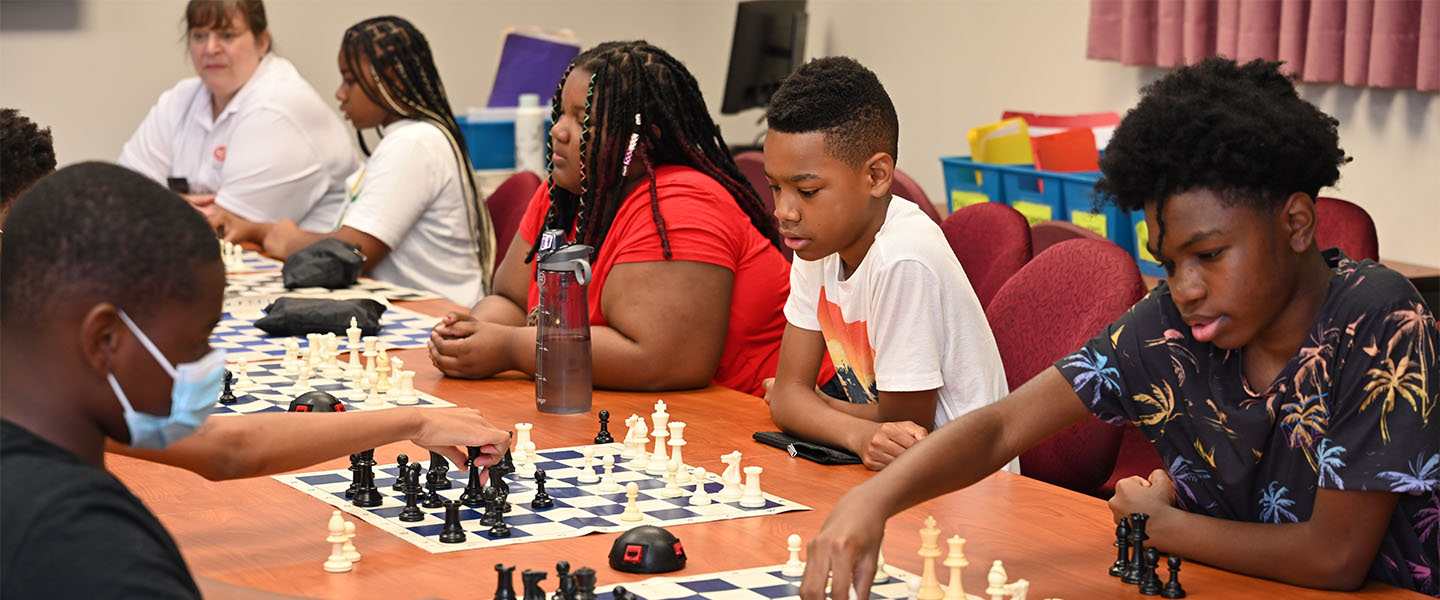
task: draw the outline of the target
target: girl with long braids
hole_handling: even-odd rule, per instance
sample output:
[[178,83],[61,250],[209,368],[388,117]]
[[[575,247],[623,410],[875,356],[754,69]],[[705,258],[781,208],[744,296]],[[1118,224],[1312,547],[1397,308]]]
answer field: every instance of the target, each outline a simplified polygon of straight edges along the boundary
[[[267,253],[283,258],[323,237],[334,237],[359,246],[366,256],[365,273],[378,279],[436,292],[455,302],[473,306],[489,288],[494,239],[488,212],[481,204],[465,142],[455,120],[425,37],[409,21],[393,15],[364,20],[345,31],[338,59],[342,82],[336,93],[342,111],[355,127],[362,147],[369,156],[365,165],[347,180],[348,199],[332,230],[320,232],[305,231],[286,219],[271,226],[246,223],[231,226],[253,230],[240,238],[261,241]],[[378,127],[382,139],[372,153],[366,146],[362,131]]]
[[763,379],[774,374],[784,322],[781,310],[788,293],[789,265],[780,253],[776,224],[734,162],[705,105],[696,80],[676,58],[644,41],[604,43],[577,56],[564,76],[553,100],[549,180],[535,195],[496,275],[494,291],[468,313],[449,313],[431,333],[431,360],[448,376],[478,378],[513,369],[534,374],[536,332],[527,319],[539,300],[533,262],[542,230],[559,230],[565,239],[595,247],[588,293],[596,386],[610,389],[665,390],[701,387],[712,382],[761,396]]

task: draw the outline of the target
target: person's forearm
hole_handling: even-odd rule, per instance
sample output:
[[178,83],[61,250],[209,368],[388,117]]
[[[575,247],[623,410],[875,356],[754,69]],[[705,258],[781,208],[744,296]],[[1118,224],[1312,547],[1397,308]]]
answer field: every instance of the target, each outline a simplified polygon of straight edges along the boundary
[[[297,228],[288,232],[282,239],[272,235],[267,235],[263,247],[266,252],[276,258],[283,260],[302,249],[329,236],[323,234],[301,230]],[[365,269],[367,273],[372,265],[372,261],[366,260]]]
[[1146,529],[1150,545],[1160,550],[1226,570],[1312,588],[1352,590],[1362,585],[1375,556],[1340,540],[1320,538],[1311,522],[1278,524],[1242,522],[1194,514],[1178,508],[1171,508],[1160,515],[1151,515]]
[[499,294],[492,294],[483,298],[471,309],[470,314],[478,320],[495,324],[519,327],[527,325],[527,312],[518,304],[511,299]]
[[[644,347],[609,326],[591,326],[591,348],[593,385],[597,388],[633,391],[660,391],[697,388],[707,385],[713,376],[713,367],[707,370],[693,365],[676,364],[659,356],[650,356]],[[504,344],[507,363],[498,366],[500,371],[514,369],[534,376],[536,365],[536,327],[506,327],[498,343]]]
[[839,401],[820,395],[815,389],[793,384],[783,386],[778,384],[771,395],[770,409],[773,422],[784,432],[803,439],[849,450],[862,455],[864,446],[868,443],[868,435],[875,425],[874,421],[847,412],[837,405]]
[[824,401],[826,406],[837,411],[872,422],[878,422],[883,420],[881,414],[879,403],[854,403],[820,394],[816,394]]

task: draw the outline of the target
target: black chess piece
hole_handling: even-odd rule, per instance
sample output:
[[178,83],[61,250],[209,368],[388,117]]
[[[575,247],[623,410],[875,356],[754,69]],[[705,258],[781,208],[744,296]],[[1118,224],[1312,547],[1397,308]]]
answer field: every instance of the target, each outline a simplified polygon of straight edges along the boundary
[[610,414],[608,410],[601,410],[598,415],[599,417],[600,430],[593,440],[595,444],[606,444],[615,442],[608,429]]
[[1124,575],[1129,561],[1129,542],[1128,538],[1130,531],[1128,520],[1122,518],[1115,531],[1116,539],[1113,545],[1118,548],[1117,554],[1117,558],[1108,571],[1111,576],[1120,577]]
[[403,490],[406,504],[397,518],[403,522],[417,522],[423,520],[424,514],[419,508],[417,504],[419,494],[418,485],[412,486],[408,480],[412,477],[418,478],[418,462],[413,471],[409,468],[402,470],[400,479],[403,483]]
[[[501,476],[509,475],[515,472],[516,468],[514,464],[512,452],[509,443],[507,443],[505,451],[500,459],[492,469],[497,469],[501,471]],[[509,436],[512,441],[514,437],[514,431],[509,432]]]
[[481,493],[482,487],[480,481],[479,469],[475,464],[475,459],[480,455],[480,448],[471,446],[466,448],[468,456],[466,463],[468,470],[468,480],[463,492],[459,499],[461,503],[469,507],[481,506],[483,500]]
[[366,508],[379,507],[382,503],[382,497],[374,483],[373,461],[368,463],[362,459],[361,464],[360,478],[361,483],[350,500],[354,506]]
[[575,583],[570,572],[570,565],[567,561],[562,560],[556,563],[557,583],[557,591],[552,595],[551,600],[575,600]]
[[397,455],[396,461],[399,469],[396,479],[392,488],[394,491],[404,493],[407,482],[408,471],[407,466],[408,460],[408,456],[404,453]]
[[452,501],[445,501],[444,504],[445,509],[444,524],[441,532],[439,536],[439,542],[450,544],[465,542],[466,534],[460,523],[459,511],[460,503]]
[[545,579],[548,574],[543,571],[528,570],[522,571],[523,595],[523,600],[545,600],[545,592],[539,587],[539,582]]
[[1156,571],[1158,566],[1159,558],[1159,552],[1157,548],[1153,547],[1146,548],[1144,557],[1145,567],[1141,577],[1141,581],[1139,585],[1139,592],[1143,595],[1159,595],[1162,590],[1162,583]]
[[544,509],[554,507],[554,501],[546,491],[545,487],[546,475],[544,469],[537,469],[535,474],[536,488],[535,495],[531,502],[531,507],[537,509]]
[[596,600],[595,588],[597,580],[597,575],[595,570],[588,567],[582,567],[575,570],[573,574],[577,588],[576,600]]
[[1172,554],[1167,559],[1169,574],[1168,582],[1164,586],[1160,594],[1162,598],[1171,599],[1186,598],[1186,593],[1179,581],[1179,573],[1182,560],[1180,556]]
[[235,377],[233,373],[227,369],[223,375],[223,385],[222,392],[218,400],[221,405],[227,405],[236,403],[238,399],[233,392],[232,385]]
[[494,522],[488,532],[489,537],[494,538],[508,538],[511,534],[511,530],[504,520],[503,511],[500,504],[499,496],[498,495],[491,501],[494,507]]
[[497,562],[494,567],[497,572],[497,587],[494,595],[493,600],[516,600],[516,596],[513,585],[513,576],[514,566],[507,567]]
[[636,597],[627,590],[624,586],[619,586],[617,585],[611,590],[612,600],[631,600]]
[[350,463],[348,470],[351,471],[352,477],[351,483],[344,492],[344,496],[348,499],[353,498],[353,496],[360,486],[360,481],[361,477],[360,472],[362,470],[360,453],[353,453],[349,455]]
[[489,470],[490,480],[490,488],[496,489],[496,496],[499,502],[500,510],[503,514],[513,511],[512,505],[508,502],[509,488],[508,484],[504,479],[505,472],[501,465],[498,464]]
[[496,521],[500,519],[495,500],[495,491],[491,488],[486,487],[482,490],[481,495],[483,507],[482,515],[477,524],[482,527],[488,527],[493,526]]
[[1145,531],[1145,527],[1149,516],[1140,512],[1129,515],[1131,530],[1129,535],[1131,560],[1122,578],[1122,582],[1129,584],[1137,584],[1141,582],[1145,567],[1144,558],[1144,541],[1149,539]]
[[424,492],[424,489],[420,482],[421,480],[422,465],[418,462],[410,462],[407,467],[408,475],[405,479],[405,484],[406,491],[412,490],[418,496]]
[[431,450],[430,455],[430,471],[438,473],[436,484],[437,489],[450,489],[452,486],[452,481],[448,478],[449,462],[444,456]]
[[440,508],[443,504],[443,499],[437,489],[437,480],[435,471],[426,471],[426,495],[424,500],[422,506],[426,508]]

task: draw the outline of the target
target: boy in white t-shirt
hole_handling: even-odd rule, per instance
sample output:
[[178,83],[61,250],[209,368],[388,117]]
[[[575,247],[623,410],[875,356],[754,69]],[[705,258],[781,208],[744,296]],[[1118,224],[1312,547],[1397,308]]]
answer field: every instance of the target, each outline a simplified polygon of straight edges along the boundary
[[[969,411],[1003,397],[1008,391],[996,344],[974,292],[940,229],[913,203],[891,196],[899,124],[891,100],[874,74],[851,58],[829,57],[811,61],[786,78],[770,102],[765,153],[766,176],[775,195],[775,212],[784,241],[795,253],[776,383],[767,397],[773,422],[792,435],[856,452],[868,468],[879,470],[932,430]],[[848,402],[827,397],[812,386],[827,348]]]

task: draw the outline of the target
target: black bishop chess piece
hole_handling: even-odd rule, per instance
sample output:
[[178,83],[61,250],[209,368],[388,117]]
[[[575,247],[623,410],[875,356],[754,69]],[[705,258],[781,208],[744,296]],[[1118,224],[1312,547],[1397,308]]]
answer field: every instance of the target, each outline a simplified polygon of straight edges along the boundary
[[573,574],[577,587],[577,594],[575,600],[596,600],[596,595],[595,590],[597,579],[597,575],[595,570],[588,567],[582,567],[575,570]]
[[494,567],[497,573],[497,585],[493,600],[516,600],[516,596],[513,584],[513,576],[514,566],[505,566],[497,562]]
[[405,498],[405,506],[397,517],[401,522],[417,522],[423,520],[424,514],[417,505],[420,489],[418,481],[421,468],[419,463],[411,463],[406,468],[401,470],[399,477]]
[[1157,569],[1159,561],[1159,552],[1157,548],[1153,547],[1146,548],[1144,558],[1145,566],[1139,585],[1139,592],[1143,595],[1159,595],[1162,590],[1162,583],[1157,573]]
[[602,410],[598,413],[600,429],[594,440],[594,444],[604,444],[613,443],[614,439],[608,430],[608,425],[610,418],[610,414],[608,410]]
[[460,503],[453,501],[444,501],[444,523],[439,538],[439,542],[450,544],[463,543],[466,538],[466,534],[460,523],[459,509]]
[[1129,514],[1131,529],[1129,536],[1131,560],[1122,578],[1123,582],[1129,584],[1140,584],[1145,569],[1144,554],[1144,541],[1149,539],[1145,531],[1148,515],[1141,513]]
[[438,473],[436,484],[437,489],[450,489],[452,486],[452,481],[448,478],[449,464],[448,460],[441,454],[431,451],[430,454],[430,471]]
[[1167,560],[1169,575],[1169,579],[1162,589],[1160,594],[1162,598],[1171,599],[1186,598],[1186,593],[1179,581],[1179,573],[1182,560],[1180,556],[1171,554]]
[[547,493],[545,487],[546,475],[544,469],[537,469],[535,474],[536,490],[535,495],[531,502],[531,507],[537,509],[546,509],[554,506],[553,498]]
[[238,399],[233,392],[232,385],[235,377],[233,373],[227,369],[223,375],[223,386],[221,395],[219,397],[218,402],[223,405],[228,405],[236,403]]
[[439,508],[443,506],[444,499],[439,493],[437,487],[437,479],[435,471],[427,471],[425,476],[426,478],[426,494],[422,506],[426,508]]
[[576,588],[574,579],[570,572],[570,564],[566,561],[562,560],[556,563],[557,583],[557,591],[552,595],[551,600],[576,600],[575,595]]
[[1129,542],[1128,538],[1130,531],[1128,519],[1122,518],[1116,528],[1115,534],[1117,540],[1112,544],[1118,549],[1117,558],[1109,569],[1109,575],[1121,578],[1124,574],[1130,561],[1129,550]]
[[398,468],[397,477],[392,487],[393,491],[403,493],[407,484],[408,472],[407,466],[409,461],[407,454],[397,454],[396,461]]
[[468,446],[467,451],[467,458],[466,465],[468,469],[468,480],[463,492],[458,500],[466,506],[474,508],[483,504],[482,487],[480,481],[480,470],[475,464],[475,460],[480,454],[480,447]]
[[523,595],[523,600],[545,600],[545,593],[540,587],[539,582],[545,580],[548,574],[544,571],[527,570],[522,572]]

